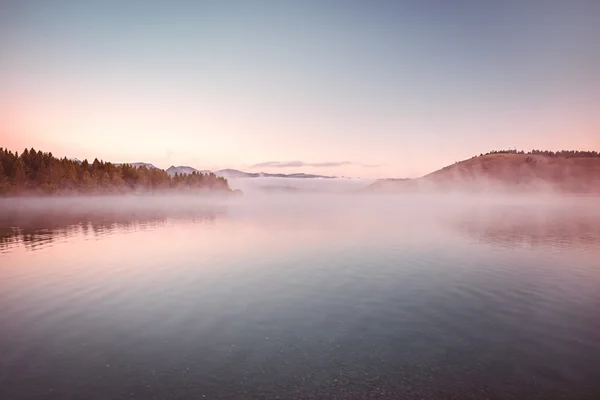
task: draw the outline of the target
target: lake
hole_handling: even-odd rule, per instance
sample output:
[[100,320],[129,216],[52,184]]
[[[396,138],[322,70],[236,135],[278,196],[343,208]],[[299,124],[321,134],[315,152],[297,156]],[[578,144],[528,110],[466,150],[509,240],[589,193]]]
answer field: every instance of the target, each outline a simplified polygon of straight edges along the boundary
[[600,399],[600,198],[591,197],[486,197],[449,195],[362,196],[326,195],[259,195],[233,199],[205,199],[190,197],[133,196],[120,198],[10,199],[0,200],[0,399],[32,399],[394,399],[407,398],[430,399]]

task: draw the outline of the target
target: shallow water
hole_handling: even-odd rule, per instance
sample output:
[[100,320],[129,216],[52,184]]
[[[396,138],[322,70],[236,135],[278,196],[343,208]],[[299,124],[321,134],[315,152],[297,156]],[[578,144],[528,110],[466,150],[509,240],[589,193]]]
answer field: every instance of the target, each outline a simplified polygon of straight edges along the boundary
[[203,201],[193,198],[146,197],[4,201],[0,203],[0,399],[114,399],[399,398],[547,398],[592,399],[600,396],[600,198],[515,198],[493,199],[429,196],[279,196]]

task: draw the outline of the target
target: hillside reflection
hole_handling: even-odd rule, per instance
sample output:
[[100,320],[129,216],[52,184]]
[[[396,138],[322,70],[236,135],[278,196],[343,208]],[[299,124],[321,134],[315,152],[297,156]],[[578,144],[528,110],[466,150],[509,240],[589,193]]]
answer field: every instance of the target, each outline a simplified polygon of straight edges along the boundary
[[597,212],[590,210],[565,209],[545,210],[534,210],[530,208],[512,208],[508,207],[482,211],[463,212],[449,219],[451,228],[478,242],[492,245],[512,248],[535,247],[600,249],[600,216]]
[[170,220],[178,220],[194,224],[214,224],[219,217],[224,215],[225,211],[220,209],[195,209],[169,210],[149,209],[123,212],[100,210],[92,210],[72,211],[64,209],[60,209],[49,212],[43,210],[24,213],[15,212],[11,213],[0,212],[0,252],[5,252],[16,246],[23,245],[25,249],[34,251],[51,244],[55,241],[78,235],[97,238],[115,233],[125,233],[132,231],[162,227]]
[[146,229],[154,229],[172,223],[213,225],[222,218],[251,230],[274,230],[283,235],[303,235],[315,242],[330,243],[341,242],[354,243],[369,247],[386,240],[417,241],[426,248],[436,242],[446,243],[453,237],[478,243],[510,248],[535,247],[586,249],[600,250],[600,209],[591,202],[577,199],[544,204],[532,201],[519,205],[501,205],[473,201],[469,203],[416,201],[411,198],[399,198],[405,202],[395,203],[396,199],[371,200],[373,205],[357,199],[334,198],[328,199],[316,197],[308,199],[289,199],[239,204],[201,202],[193,198],[178,198],[165,200],[161,198],[123,199],[110,198],[81,201],[70,199],[0,203],[0,252],[6,252],[20,246],[28,250],[37,250],[58,240],[63,241],[74,236],[94,238]]

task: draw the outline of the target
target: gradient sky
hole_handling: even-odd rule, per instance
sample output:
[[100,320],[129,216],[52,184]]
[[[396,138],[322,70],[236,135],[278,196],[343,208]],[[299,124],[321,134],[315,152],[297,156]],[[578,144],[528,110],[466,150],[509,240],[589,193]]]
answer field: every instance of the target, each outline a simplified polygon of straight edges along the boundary
[[126,162],[145,161],[166,169],[169,165],[190,165],[200,169],[237,168],[253,171],[303,172],[370,177],[415,177],[470,156],[498,148],[600,150],[600,1],[349,1],[54,1],[0,1],[0,145],[17,151],[30,146],[62,156]]

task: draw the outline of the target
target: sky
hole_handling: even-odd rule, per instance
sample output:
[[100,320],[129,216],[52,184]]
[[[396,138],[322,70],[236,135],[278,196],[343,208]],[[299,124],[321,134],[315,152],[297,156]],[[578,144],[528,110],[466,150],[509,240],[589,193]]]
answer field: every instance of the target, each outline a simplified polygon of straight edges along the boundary
[[237,168],[252,172],[299,172],[370,178],[417,177],[457,161],[495,149],[600,150],[600,2],[591,0],[554,1],[351,1],[118,1],[0,0],[0,146],[19,151],[32,147],[61,156],[123,162],[147,161],[157,166],[189,165],[199,169]]

